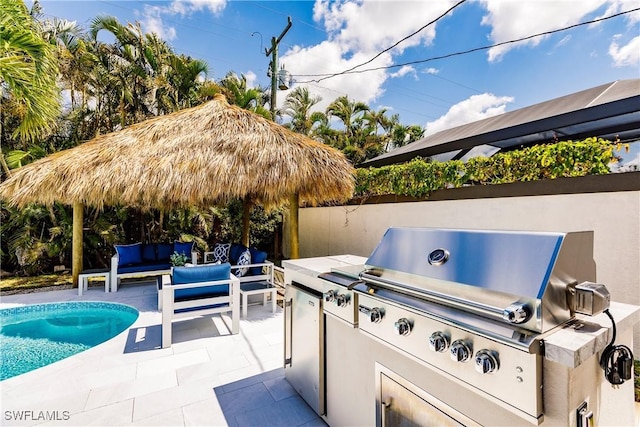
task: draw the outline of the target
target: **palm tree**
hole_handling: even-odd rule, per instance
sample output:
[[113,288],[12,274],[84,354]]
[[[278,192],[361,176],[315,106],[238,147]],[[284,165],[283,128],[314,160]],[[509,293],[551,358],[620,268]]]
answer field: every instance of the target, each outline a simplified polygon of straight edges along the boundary
[[326,113],[329,118],[336,117],[342,121],[347,138],[351,138],[355,136],[358,128],[362,123],[358,122],[357,119],[362,117],[364,112],[369,111],[369,107],[365,104],[361,102],[350,101],[347,96],[341,96],[332,102],[326,109]]
[[299,86],[287,95],[284,105],[284,114],[291,117],[290,128],[296,132],[309,136],[311,133],[314,123],[321,120],[324,114],[320,113],[313,116],[311,108],[323,99],[319,96],[311,96],[307,88]]
[[143,120],[151,115],[150,109],[147,104],[146,100],[149,95],[150,90],[147,84],[148,80],[150,67],[145,56],[149,51],[139,23],[123,25],[115,18],[110,16],[99,16],[92,21],[90,34],[94,41],[97,41],[97,35],[102,29],[109,32],[117,39],[113,45],[104,45],[108,60],[107,69],[110,75],[111,91],[117,95],[121,127]]
[[268,119],[272,119],[270,111],[264,107],[268,101],[271,95],[262,87],[248,88],[246,76],[242,74],[239,76],[233,72],[229,72],[219,83],[222,91],[225,95],[229,103],[237,105],[242,108],[252,111]]
[[60,94],[56,82],[58,71],[54,46],[47,42],[43,37],[40,25],[34,16],[40,9],[38,1],[34,2],[32,15],[21,0],[1,0],[0,5],[0,73],[0,82],[3,92],[1,97],[11,96],[18,100],[25,109],[20,125],[16,129],[14,135],[25,140],[33,140],[50,132],[60,109]]

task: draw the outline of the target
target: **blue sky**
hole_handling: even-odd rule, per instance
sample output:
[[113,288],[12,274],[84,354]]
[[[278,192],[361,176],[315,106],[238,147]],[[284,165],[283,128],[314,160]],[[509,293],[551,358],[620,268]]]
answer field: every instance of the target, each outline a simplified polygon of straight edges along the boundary
[[[375,109],[386,108],[389,114],[399,114],[401,123],[425,126],[428,133],[519,108],[616,80],[640,77],[640,11],[630,14],[515,44],[418,64],[334,77],[319,81],[318,74],[338,73],[366,61],[438,17],[459,2],[440,0],[418,1],[386,0],[366,1],[242,1],[208,0],[144,1],[75,1],[41,0],[45,16],[63,18],[87,26],[94,17],[103,14],[117,17],[122,23],[139,21],[144,31],[157,33],[177,51],[207,61],[210,79],[220,79],[229,71],[245,74],[252,85],[269,86],[271,81],[266,74],[269,62],[264,51],[285,27],[289,15],[294,23],[279,45],[280,61],[293,76],[295,86],[307,86],[312,93],[323,96],[318,108],[322,110],[338,96],[347,95],[350,99],[364,102]],[[362,68],[383,67],[431,58],[511,40],[572,25],[640,7],[638,0],[468,0],[444,17]],[[282,103],[288,91],[278,91],[278,104]]]

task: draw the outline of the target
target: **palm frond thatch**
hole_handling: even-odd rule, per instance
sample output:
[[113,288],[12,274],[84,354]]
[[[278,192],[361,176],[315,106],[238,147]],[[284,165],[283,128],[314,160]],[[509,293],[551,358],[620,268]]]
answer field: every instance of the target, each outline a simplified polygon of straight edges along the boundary
[[284,128],[249,111],[228,104],[223,95],[199,106],[145,121],[116,132],[100,136],[71,149],[59,152],[16,170],[0,187],[0,196],[18,207],[35,202],[46,204],[61,202],[65,204],[81,203],[101,208],[106,204],[165,209],[181,206],[205,206],[222,203],[234,198],[246,198],[268,207],[283,203],[289,195],[298,192],[301,201],[311,204],[332,201],[343,201],[351,197],[354,187],[353,168],[341,152]]

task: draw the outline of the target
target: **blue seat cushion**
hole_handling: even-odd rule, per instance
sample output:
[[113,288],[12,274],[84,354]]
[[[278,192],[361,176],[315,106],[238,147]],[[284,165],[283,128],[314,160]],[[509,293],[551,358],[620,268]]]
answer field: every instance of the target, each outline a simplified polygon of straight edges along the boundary
[[157,246],[157,260],[160,261],[165,261],[169,263],[170,263],[170,256],[173,254],[174,250],[174,244],[168,243],[158,243]]
[[[251,259],[251,263],[254,264],[264,263],[266,260],[268,255],[267,252],[261,251],[256,248],[250,248]],[[262,274],[262,267],[251,267],[247,273],[246,276],[254,275],[258,275]]]
[[118,274],[125,273],[131,273],[152,271],[163,270],[170,270],[171,266],[171,263],[149,262],[151,263],[140,263],[135,265],[119,266],[117,270]]
[[124,245],[114,245],[118,256],[118,266],[122,266],[134,264],[138,264],[142,262],[142,243],[134,243],[136,244]]

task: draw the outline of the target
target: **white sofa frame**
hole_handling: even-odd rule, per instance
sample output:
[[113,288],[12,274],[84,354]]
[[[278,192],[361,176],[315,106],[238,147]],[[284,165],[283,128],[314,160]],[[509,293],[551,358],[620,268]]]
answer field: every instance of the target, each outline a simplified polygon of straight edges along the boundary
[[[183,284],[172,284],[170,275],[162,275],[162,306],[158,308],[162,311],[162,348],[170,347],[172,343],[172,322],[179,319],[190,318],[219,313],[231,312],[231,334],[239,334],[240,311],[240,282],[237,277],[231,274],[229,279],[214,281],[202,282]],[[224,285],[228,283],[230,290],[230,294],[225,296],[198,299],[187,301],[175,302],[174,298],[176,289],[184,289],[220,285]],[[187,308],[196,308],[196,309],[180,313],[175,313],[175,310]],[[227,306],[211,308],[207,308],[207,306],[228,303]]]

